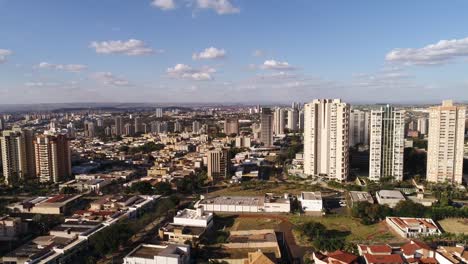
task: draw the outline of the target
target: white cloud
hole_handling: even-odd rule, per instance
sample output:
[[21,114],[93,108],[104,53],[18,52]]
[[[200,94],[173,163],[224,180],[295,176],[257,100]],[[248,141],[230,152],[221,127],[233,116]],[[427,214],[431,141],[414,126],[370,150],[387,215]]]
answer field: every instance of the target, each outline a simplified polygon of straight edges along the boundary
[[274,60],[266,60],[261,67],[262,69],[279,70],[283,70],[281,71],[288,70],[292,70],[296,69],[287,62],[282,62]]
[[55,64],[44,62],[42,62],[37,65],[37,68],[44,69],[48,69],[63,70],[65,71],[77,73],[82,71],[86,69],[87,67],[86,65],[78,64]]
[[214,47],[209,47],[199,53],[195,53],[192,55],[192,59],[194,60],[205,59],[213,59],[224,58],[226,54],[226,51],[223,49],[218,49]]
[[123,54],[131,56],[145,55],[153,53],[153,49],[147,47],[143,41],[135,39],[130,39],[126,41],[116,40],[97,42],[95,41],[91,42],[90,47],[95,49],[96,53],[105,54]]
[[202,81],[213,80],[213,78],[212,74],[216,72],[217,71],[213,68],[206,67],[199,69],[195,69],[187,65],[183,64],[178,64],[173,67],[168,68],[167,71],[168,76],[175,78],[189,79],[191,80],[198,81]]
[[102,83],[106,85],[117,86],[128,86],[130,85],[129,81],[122,78],[118,77],[114,75],[110,72],[98,72],[93,75],[93,78]]
[[0,63],[1,63],[5,62],[8,56],[12,54],[12,51],[10,50],[4,49],[0,49]]
[[27,82],[23,85],[30,87],[42,87],[51,86],[55,86],[59,85],[57,83],[49,82],[44,82],[38,81],[36,82]]
[[152,5],[156,7],[161,9],[162,10],[171,10],[176,8],[176,6],[174,0],[153,0],[151,4]]
[[422,48],[401,48],[395,49],[386,54],[386,61],[402,63],[406,65],[436,65],[448,63],[450,61],[460,57],[468,57],[468,38],[463,39],[442,40],[434,44],[428,45]]
[[216,13],[220,15],[231,14],[239,13],[241,10],[237,7],[233,6],[230,0],[196,0],[196,6],[201,9],[213,9]]

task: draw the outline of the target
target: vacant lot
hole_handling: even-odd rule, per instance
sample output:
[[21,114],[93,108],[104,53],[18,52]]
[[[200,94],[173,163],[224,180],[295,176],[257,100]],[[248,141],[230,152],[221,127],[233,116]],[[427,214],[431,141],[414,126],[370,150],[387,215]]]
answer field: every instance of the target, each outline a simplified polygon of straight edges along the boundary
[[262,196],[266,193],[274,193],[280,195],[284,193],[295,194],[295,195],[299,194],[303,191],[331,191],[316,185],[293,183],[281,182],[277,183],[273,182],[247,182],[240,185],[236,185],[220,189],[209,194],[211,196],[226,196],[230,195],[245,196]]
[[442,220],[438,221],[439,224],[445,232],[459,234],[463,234],[468,235],[468,219],[458,218],[449,218]]
[[[359,220],[346,216],[311,217],[307,216],[292,216],[290,219],[293,224],[297,226],[310,221],[313,222],[321,222],[327,229],[348,233],[346,236],[346,241],[354,243],[369,243],[370,240],[373,243],[403,243],[405,240],[394,234],[387,226],[384,222],[371,225],[362,225]],[[296,239],[305,245],[308,245],[307,239],[303,237],[296,229],[294,232]]]

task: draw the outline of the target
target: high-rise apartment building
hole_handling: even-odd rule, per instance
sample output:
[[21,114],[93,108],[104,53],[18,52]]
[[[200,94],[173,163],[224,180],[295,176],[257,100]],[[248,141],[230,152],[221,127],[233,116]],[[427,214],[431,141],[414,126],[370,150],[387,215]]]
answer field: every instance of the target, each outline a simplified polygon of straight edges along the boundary
[[143,132],[142,119],[141,117],[135,117],[134,120],[134,129],[135,133],[141,133]]
[[85,137],[87,137],[91,138],[95,137],[95,127],[94,122],[87,120],[84,123],[84,133]]
[[269,147],[273,146],[273,116],[270,108],[263,108],[261,109],[260,120],[260,138],[261,144],[262,142],[264,146]]
[[181,132],[183,131],[182,126],[182,124],[178,121],[180,120],[178,120],[174,122],[174,130],[172,131],[177,132]]
[[224,124],[224,133],[227,135],[235,134],[238,135],[239,133],[239,123],[238,119],[234,118],[226,118]]
[[300,110],[299,113],[298,123],[298,127],[300,131],[304,131],[304,110]]
[[447,182],[454,184],[461,184],[463,175],[464,142],[465,120],[466,107],[455,106],[451,100],[446,100],[439,106],[430,108],[429,117],[429,130],[428,145],[427,168],[427,181],[440,183]]
[[123,132],[125,136],[133,136],[135,134],[135,130],[133,125],[129,123],[126,123],[124,126],[124,130]]
[[115,116],[114,121],[115,131],[115,135],[117,136],[121,136],[123,133],[123,128],[122,117],[120,116]]
[[286,120],[285,109],[281,108],[275,108],[273,118],[273,133],[276,135],[284,134],[284,130],[286,125]]
[[41,135],[37,136],[34,145],[36,161],[36,172],[41,182],[59,182],[71,176],[71,157],[69,141],[66,135],[62,134],[58,134],[56,135]]
[[5,129],[4,119],[3,116],[0,115],[0,131]]
[[8,185],[16,185],[29,179],[34,179],[35,174],[34,161],[34,152],[32,152],[32,142],[33,130],[22,130],[18,128],[14,128],[13,130],[3,131],[0,140],[2,164],[3,164],[3,175],[5,179],[5,183]]
[[399,181],[403,180],[404,139],[405,125],[404,117],[405,113],[403,110],[396,110],[392,107],[388,105],[378,110],[371,110],[370,152],[369,173],[369,179],[376,181],[380,180],[382,178],[391,178],[394,180]]
[[298,129],[298,123],[299,113],[297,109],[296,107],[295,109],[295,105],[293,102],[293,108],[288,110],[287,124],[287,128],[291,131],[297,131]]
[[208,152],[207,157],[207,175],[211,180],[222,179],[226,179],[229,175],[230,166],[230,162],[228,152],[226,149],[218,149],[216,150],[212,150]]
[[161,108],[156,108],[155,113],[155,117],[158,118],[162,118],[163,116],[163,109]]
[[370,118],[370,112],[361,110],[352,110],[350,114],[350,125],[349,140],[350,146],[355,146],[358,144],[369,145],[369,140]]
[[425,117],[422,117],[418,119],[417,125],[417,129],[421,135],[426,135],[428,134],[429,120],[429,119]]
[[307,175],[323,177],[340,181],[345,181],[349,173],[349,118],[350,108],[348,104],[343,102],[339,99],[316,99],[304,106],[305,113],[304,114],[304,173]]
[[199,121],[193,121],[192,126],[192,132],[196,134],[198,134],[200,131],[201,125]]

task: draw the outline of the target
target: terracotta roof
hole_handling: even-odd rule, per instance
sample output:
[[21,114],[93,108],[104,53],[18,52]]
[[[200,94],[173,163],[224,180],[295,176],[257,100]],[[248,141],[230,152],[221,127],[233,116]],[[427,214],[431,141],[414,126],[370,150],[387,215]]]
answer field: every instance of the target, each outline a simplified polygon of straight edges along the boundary
[[340,251],[342,250],[337,250],[337,251],[327,254],[328,257],[339,261],[343,263],[355,263],[358,257],[352,254],[346,252]]
[[391,254],[392,252],[392,248],[388,245],[369,245],[371,246],[363,245],[359,245],[362,251],[367,251],[367,253],[372,254],[378,254],[376,255],[383,254]]
[[427,258],[422,258],[420,259],[420,263],[427,264],[436,264],[439,262],[434,258],[431,257]]
[[404,262],[401,256],[396,254],[386,255],[378,255],[364,254],[364,257],[367,263],[370,264],[394,264],[403,264]]
[[421,249],[418,245],[409,243],[401,247],[402,252],[406,255],[414,255],[417,250],[420,249]]

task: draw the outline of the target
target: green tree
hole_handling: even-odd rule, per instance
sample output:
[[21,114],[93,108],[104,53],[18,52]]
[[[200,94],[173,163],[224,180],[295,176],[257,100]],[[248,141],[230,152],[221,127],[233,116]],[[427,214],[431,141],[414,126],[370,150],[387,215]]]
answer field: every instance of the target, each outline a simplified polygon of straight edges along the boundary
[[154,187],[156,191],[157,194],[164,195],[168,195],[172,193],[172,187],[170,183],[164,182],[158,182]]

